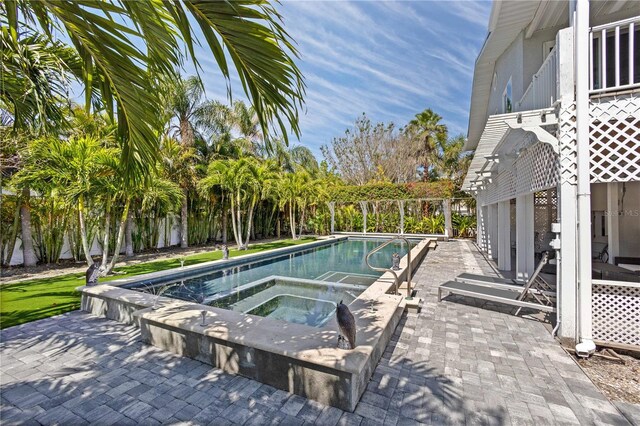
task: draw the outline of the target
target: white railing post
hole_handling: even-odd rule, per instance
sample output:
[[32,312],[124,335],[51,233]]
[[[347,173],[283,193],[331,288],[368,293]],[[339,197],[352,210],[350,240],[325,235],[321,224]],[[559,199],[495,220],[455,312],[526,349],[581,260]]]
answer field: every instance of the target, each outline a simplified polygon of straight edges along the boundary
[[[634,77],[635,59],[635,30],[636,24],[640,22],[640,16],[594,27],[589,32],[589,89],[591,93],[597,93],[630,89],[638,87],[638,83]],[[613,46],[608,47],[612,50],[607,56],[607,36],[613,41]],[[628,41],[628,51],[622,48],[625,36]],[[628,60],[628,66],[622,67],[623,58]],[[607,70],[607,61],[614,61],[613,65]],[[628,77],[625,82],[624,75],[628,71]],[[598,55],[598,61],[596,61],[594,55]],[[607,75],[613,72],[613,76]],[[607,80],[610,76],[610,84]]]
[[550,107],[554,103],[557,98],[557,91],[555,73],[556,75],[557,58],[558,54],[555,46],[546,58],[538,71],[534,75],[530,84],[525,91],[521,98],[516,104],[516,111],[525,111]]
[[629,23],[629,84],[631,85],[635,83],[634,80],[634,49],[635,29],[634,22]]
[[601,66],[601,89],[605,89],[607,86],[607,82],[606,59],[606,29],[601,30],[601,38],[600,42],[601,46],[601,54],[600,58]]
[[615,85],[620,87],[620,27],[616,25],[615,30]]
[[593,51],[594,53],[593,46],[593,32],[591,31],[589,35],[589,71],[590,79],[589,86],[590,90],[594,90],[594,74]]

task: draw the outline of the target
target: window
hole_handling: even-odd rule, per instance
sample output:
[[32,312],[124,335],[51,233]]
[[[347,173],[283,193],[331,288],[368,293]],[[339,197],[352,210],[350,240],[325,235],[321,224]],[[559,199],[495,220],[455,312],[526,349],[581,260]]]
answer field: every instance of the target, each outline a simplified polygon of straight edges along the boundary
[[510,77],[503,93],[503,113],[508,113],[512,112],[513,108],[512,97],[512,78]]

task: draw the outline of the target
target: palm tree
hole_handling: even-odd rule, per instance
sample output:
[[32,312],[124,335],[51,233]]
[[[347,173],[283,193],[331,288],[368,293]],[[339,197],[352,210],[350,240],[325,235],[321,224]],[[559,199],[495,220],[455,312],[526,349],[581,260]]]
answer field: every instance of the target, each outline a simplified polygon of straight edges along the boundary
[[261,130],[258,117],[253,107],[247,105],[242,101],[237,101],[233,103],[232,119],[236,129],[240,135],[241,140],[235,142],[240,144],[248,151],[252,154],[255,155],[265,148],[263,144],[264,140],[263,134]]
[[428,180],[432,173],[441,144],[447,139],[447,129],[446,125],[440,123],[442,117],[435,113],[431,109],[427,109],[416,115],[414,119],[409,122],[406,130],[411,134],[418,145],[416,148],[416,154],[421,161],[423,179]]
[[[43,36],[34,35],[32,31],[26,32],[19,37],[15,28],[12,32],[0,31],[0,110],[3,124],[11,125],[13,132],[12,139],[20,145],[16,152],[16,165],[18,169],[23,160],[20,154],[25,152],[25,142],[30,139],[53,133],[65,124],[64,111],[60,101],[65,98],[69,79],[80,74],[79,59],[75,52],[61,43],[50,40]],[[31,229],[31,192],[29,186],[22,186],[19,190],[19,212],[24,266],[33,266],[37,262]],[[0,11],[4,12],[4,1],[0,6]]]
[[[88,2],[59,2],[35,0],[13,0],[0,3],[0,14],[6,18],[10,36],[15,42],[24,29],[23,22],[36,22],[49,42],[53,40],[54,28],[65,33],[81,60],[87,103],[98,96],[112,118],[117,110],[118,139],[122,145],[123,164],[129,164],[125,172],[132,175],[129,179],[141,179],[139,168],[156,163],[158,140],[155,134],[162,129],[161,98],[157,76],[174,79],[186,56],[199,68],[200,64],[194,53],[197,43],[196,33],[200,32],[225,79],[229,80],[232,66],[237,71],[244,90],[254,107],[264,134],[270,123],[274,123],[286,138],[288,124],[295,135],[299,134],[298,113],[304,91],[303,78],[293,59],[298,53],[281,24],[281,16],[268,1],[258,2],[247,0],[212,2],[185,0],[178,2],[107,0]],[[25,108],[16,102],[15,116],[21,116]]]
[[305,184],[302,186],[298,204],[300,209],[300,215],[299,236],[302,235],[305,223],[305,215],[307,207],[312,207],[325,200],[328,194],[325,190],[325,182],[320,179],[314,179],[305,171],[309,178],[305,180]]
[[[36,221],[36,229],[42,231],[35,234],[41,261],[56,261],[60,253],[62,238],[66,229],[66,214],[71,204],[68,198],[69,185],[76,176],[70,175],[68,166],[71,162],[72,152],[68,149],[69,143],[49,136],[31,141],[23,152],[24,161],[21,168],[12,178],[12,186],[26,190],[35,190],[39,197],[38,204],[47,214],[37,216],[39,220],[44,218],[47,222],[43,230],[41,221]],[[31,216],[31,208],[27,213],[30,222]],[[26,213],[22,211],[23,217]]]
[[182,145],[189,148],[193,148],[197,134],[197,123],[201,118],[203,114],[203,103],[204,91],[202,83],[198,77],[191,76],[185,80],[180,77],[174,80],[170,80],[167,85],[165,94],[166,112],[169,120],[175,119],[177,123],[170,123],[169,132],[178,137]]
[[256,206],[259,201],[264,199],[273,193],[273,183],[277,176],[275,164],[270,161],[266,161],[260,162],[256,159],[252,159],[247,162],[247,169],[248,175],[246,179],[246,190],[249,198],[247,220],[246,237],[244,242],[242,248],[247,248],[252,228],[254,211]]
[[87,200],[95,196],[99,190],[99,179],[111,177],[111,171],[104,166],[105,159],[117,154],[117,150],[104,148],[103,143],[97,139],[90,136],[84,137],[74,137],[67,141],[52,138],[48,140],[45,153],[46,159],[42,159],[38,162],[40,167],[48,165],[47,171],[55,181],[55,185],[59,190],[65,201],[77,209],[80,229],[82,247],[87,265],[91,266],[93,262],[90,253],[90,243],[87,238],[86,217]]
[[435,158],[435,167],[439,176],[451,180],[456,184],[456,188],[460,186],[465,176],[472,157],[472,153],[468,151],[464,151],[465,138],[461,135],[444,140],[439,144],[439,150]]
[[[8,31],[0,31],[0,106],[4,115],[9,114],[12,128],[38,136],[48,133],[55,133],[66,121],[65,106],[63,100],[67,98],[70,80],[81,76],[80,60],[75,51],[60,42],[51,40],[44,36],[28,31],[19,37],[13,37]],[[3,11],[3,2],[0,6],[0,11]]]
[[[140,235],[145,248],[157,248],[161,220],[172,212],[176,211],[182,201],[182,188],[176,183],[167,178],[163,177],[164,173],[154,173],[144,186],[138,188],[133,195],[132,205],[137,206],[137,231]],[[128,251],[133,251],[133,247],[125,247],[125,253]],[[129,241],[125,240],[128,245],[134,241]],[[129,218],[133,218],[130,210]]]
[[[183,155],[175,150],[181,146],[175,145],[170,148],[176,152],[170,153],[173,158],[180,157],[180,164],[185,170],[190,169],[193,164],[189,164],[194,158],[194,148],[196,139],[203,139],[198,133],[197,125],[208,112],[207,103],[203,102],[204,92],[202,83],[198,77],[190,77],[185,80],[180,77],[174,80],[170,80],[166,86],[167,90],[166,97],[166,112],[170,126],[168,132],[178,137],[185,152]],[[191,187],[191,180],[180,179],[183,192],[181,212],[180,245],[183,249],[188,247],[188,194]],[[170,124],[173,119],[177,121],[174,125]]]
[[308,173],[302,170],[296,172],[282,173],[277,183],[277,192],[279,199],[279,205],[281,209],[286,207],[288,211],[289,225],[291,230],[292,238],[296,240],[296,214],[298,207],[305,204],[305,189],[311,179]]
[[[220,188],[223,194],[222,205],[225,210],[225,198],[227,198],[229,203],[234,237],[238,248],[242,249],[246,248],[246,243],[243,239],[243,222],[252,216],[252,209],[253,187],[256,183],[252,178],[256,175],[251,171],[255,166],[252,159],[246,158],[238,159],[220,159],[212,161],[209,165],[207,171],[207,176],[198,182],[198,188],[204,196],[216,187]],[[247,241],[249,234],[249,230],[247,233]]]
[[188,247],[188,201],[189,191],[195,186],[196,178],[196,164],[198,157],[194,148],[190,145],[179,145],[175,139],[166,136],[162,141],[161,152],[162,169],[167,178],[178,184],[182,191],[181,210],[181,222],[180,233],[181,247],[184,248]]
[[276,139],[273,143],[273,148],[270,152],[266,153],[266,157],[273,160],[282,171],[292,172],[301,167],[309,173],[315,176],[320,171],[318,163],[310,149],[302,145],[288,146],[282,139]]

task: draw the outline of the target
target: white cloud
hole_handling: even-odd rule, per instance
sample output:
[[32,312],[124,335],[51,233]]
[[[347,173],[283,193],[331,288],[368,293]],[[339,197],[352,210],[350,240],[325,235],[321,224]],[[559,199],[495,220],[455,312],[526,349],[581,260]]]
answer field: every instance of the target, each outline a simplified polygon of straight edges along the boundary
[[[297,62],[306,78],[307,86],[305,110],[301,112],[300,123],[302,131],[301,141],[319,155],[319,146],[342,134],[363,111],[374,121],[392,121],[402,126],[417,113],[430,106],[441,115],[453,134],[466,133],[468,111],[473,65],[484,38],[490,4],[483,2],[457,1],[436,2],[432,1],[398,2],[386,1],[356,2],[334,1],[285,1],[278,6],[283,16],[285,29],[297,43],[301,59]],[[217,68],[212,57],[200,59],[207,71],[202,74],[209,98],[226,98],[225,82],[219,71],[209,71]],[[234,98],[244,98],[237,76],[233,75],[231,81]]]

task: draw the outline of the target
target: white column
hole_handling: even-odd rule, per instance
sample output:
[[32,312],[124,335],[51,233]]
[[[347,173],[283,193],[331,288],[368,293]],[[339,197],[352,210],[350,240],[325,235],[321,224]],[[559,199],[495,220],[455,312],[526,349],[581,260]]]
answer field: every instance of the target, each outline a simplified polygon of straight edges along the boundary
[[592,311],[591,252],[591,204],[590,181],[589,122],[589,34],[589,0],[574,0],[576,4],[574,26],[575,40],[574,44],[575,52],[575,83],[576,117],[577,157],[577,195],[578,217],[578,287],[579,297],[578,322],[579,338],[581,342],[592,342]]
[[367,202],[365,201],[360,201],[359,204],[360,204],[363,215],[363,233],[367,233],[367,211],[368,213]]
[[453,237],[453,231],[451,211],[451,199],[443,199],[443,209],[445,221],[445,234],[447,239]]
[[489,256],[494,259],[497,259],[498,255],[498,205],[495,203],[487,206],[488,216],[487,220],[488,224],[488,247],[487,251]]
[[577,234],[576,229],[577,216],[576,203],[577,193],[576,186],[566,181],[561,183],[558,198],[558,204],[559,208],[558,215],[561,229],[560,238],[561,245],[559,255],[557,270],[558,303],[561,323],[558,334],[568,344],[573,345],[576,339],[577,295],[577,262]]
[[527,279],[533,272],[535,267],[534,262],[534,194],[530,194],[516,197],[516,270],[518,279]]
[[476,198],[476,221],[477,225],[476,234],[476,244],[481,250],[485,250],[484,241],[485,236],[484,235],[484,221],[485,217],[483,213],[483,207],[481,206],[481,202],[482,198],[479,192]]
[[618,183],[607,183],[607,226],[609,263],[613,264],[616,256],[619,256],[619,226],[618,203],[618,198],[619,194],[618,189]]
[[511,246],[510,242],[511,238],[510,211],[510,202],[508,199],[507,201],[499,202],[497,207],[498,227],[498,269],[503,270],[511,270]]
[[560,224],[560,249],[557,253],[557,271],[558,313],[557,320],[561,322],[557,334],[564,343],[572,347],[575,343],[577,334],[577,245],[577,220],[576,151],[575,146],[576,142],[574,112],[574,66],[573,27],[559,31],[557,37],[558,65],[557,69],[558,89],[558,95],[561,103],[559,128],[560,162],[560,183],[558,187],[558,220]]
[[404,235],[404,218],[405,208],[404,210],[405,205],[405,201],[403,200],[398,200],[398,204],[400,217],[400,233]]
[[483,206],[479,208],[480,215],[478,225],[481,229],[481,233],[480,248],[487,254],[489,250],[489,229],[488,222],[489,224],[488,213],[488,206]]
[[335,227],[335,202],[332,201],[327,203],[330,211],[331,222],[330,223],[330,233],[334,235]]

